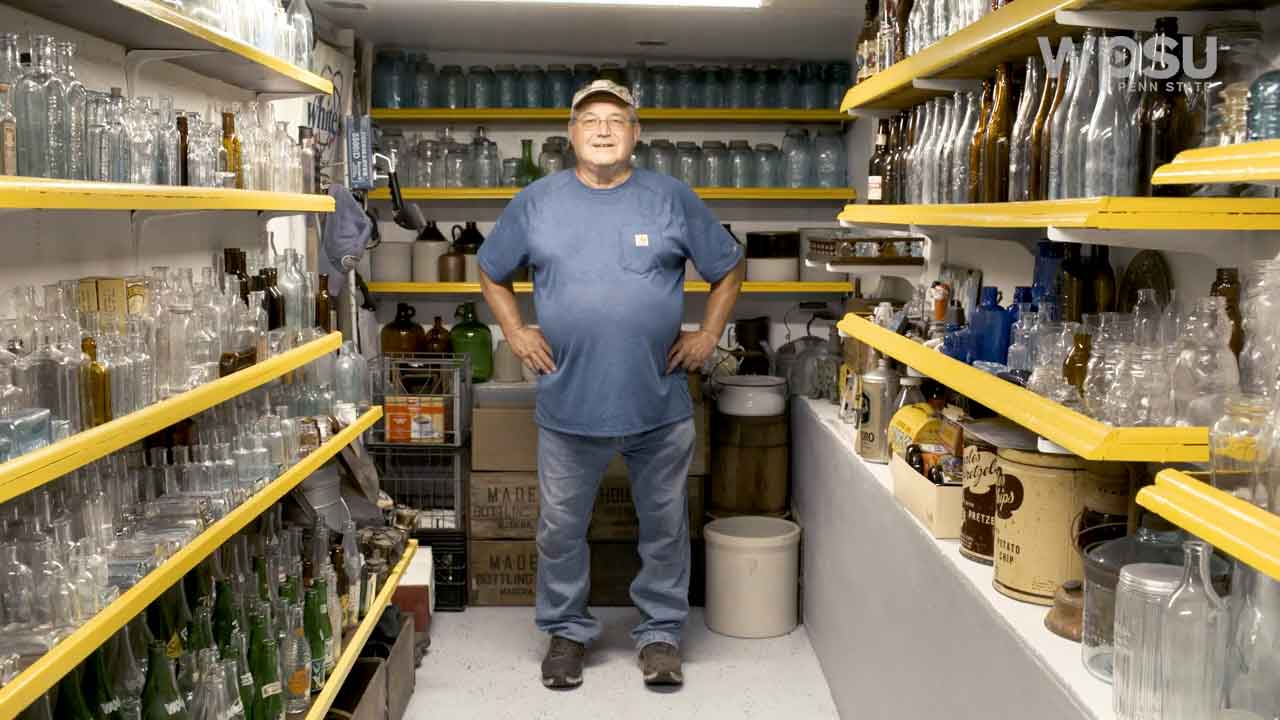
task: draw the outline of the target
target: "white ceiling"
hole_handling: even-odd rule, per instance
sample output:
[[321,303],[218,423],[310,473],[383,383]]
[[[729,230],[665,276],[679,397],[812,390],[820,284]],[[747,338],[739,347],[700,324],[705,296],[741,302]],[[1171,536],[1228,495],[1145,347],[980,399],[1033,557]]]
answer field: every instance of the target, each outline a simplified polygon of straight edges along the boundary
[[[772,5],[762,10],[564,6],[509,3],[470,3],[457,0],[353,0],[369,7],[364,11],[334,8],[354,4],[352,0],[310,0],[313,11],[341,27],[354,28],[358,35],[379,45],[446,51],[474,51],[583,56],[713,59],[851,59],[863,16],[862,0],[773,0]],[[664,47],[643,47],[637,41],[666,41]]]

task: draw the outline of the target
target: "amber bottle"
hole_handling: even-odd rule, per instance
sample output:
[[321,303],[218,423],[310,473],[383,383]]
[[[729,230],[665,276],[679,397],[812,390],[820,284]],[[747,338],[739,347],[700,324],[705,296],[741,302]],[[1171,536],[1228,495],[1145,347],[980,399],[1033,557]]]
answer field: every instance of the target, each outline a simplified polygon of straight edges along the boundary
[[1089,272],[1089,285],[1091,290],[1086,297],[1084,312],[1089,314],[1115,311],[1117,294],[1115,272],[1111,265],[1109,257],[1109,246],[1103,245],[1092,245],[1090,249]]
[[1068,383],[1081,392],[1086,375],[1087,364],[1091,353],[1091,344],[1092,336],[1086,332],[1078,331],[1073,336],[1073,346],[1064,363],[1063,374]]
[[882,204],[886,202],[885,193],[885,185],[886,167],[889,154],[889,119],[880,119],[878,124],[875,149],[868,163],[868,173],[867,204]]
[[[1152,185],[1149,180],[1156,169],[1172,161],[1178,153],[1193,146],[1198,134],[1197,119],[1188,104],[1188,95],[1182,88],[1183,76],[1180,71],[1167,80],[1157,81],[1148,105],[1139,119],[1138,173],[1139,177],[1139,194],[1158,196],[1189,196],[1196,186],[1186,184]],[[1175,17],[1158,18],[1155,26],[1157,35],[1162,34],[1178,38],[1178,23]],[[1151,58],[1153,64],[1163,68],[1168,62],[1178,62],[1171,52]]]
[[1040,139],[1038,172],[1039,178],[1038,199],[1048,199],[1050,156],[1052,144],[1052,119],[1060,106],[1065,100],[1065,91],[1070,83],[1069,75],[1070,63],[1064,63],[1056,80],[1052,101],[1040,123],[1042,130]]
[[1086,297],[1090,292],[1089,282],[1091,274],[1083,259],[1080,244],[1066,243],[1064,250],[1064,255],[1058,278],[1062,321],[1080,322],[1085,307],[1088,302]]
[[425,340],[424,351],[430,353],[437,353],[444,354],[452,352],[449,330],[443,326],[442,320],[441,316],[435,316],[432,328],[426,333]]
[[1229,344],[1232,351],[1238,358],[1243,346],[1243,333],[1241,321],[1240,299],[1241,291],[1238,268],[1218,268],[1215,280],[1211,286],[1210,295],[1224,298],[1226,302],[1226,312],[1231,324],[1231,335]]
[[331,313],[333,304],[328,289],[328,274],[318,274],[318,281],[315,293],[315,319],[316,325],[327,333],[332,332],[332,326]]
[[982,161],[986,138],[986,131],[990,117],[992,107],[993,85],[991,81],[984,81],[979,112],[978,124],[969,148],[969,167],[967,201],[971,203],[981,202],[983,197]]
[[981,175],[982,185],[982,202],[1006,202],[1009,195],[1009,154],[1014,112],[1010,81],[1011,65],[1003,62],[997,69],[990,114],[984,134]]

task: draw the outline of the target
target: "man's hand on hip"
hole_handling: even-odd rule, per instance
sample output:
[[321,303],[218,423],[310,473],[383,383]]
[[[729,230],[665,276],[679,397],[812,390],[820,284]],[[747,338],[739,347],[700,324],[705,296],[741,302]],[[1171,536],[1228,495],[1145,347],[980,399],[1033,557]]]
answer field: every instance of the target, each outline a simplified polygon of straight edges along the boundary
[[556,368],[552,358],[551,350],[545,338],[539,329],[523,326],[505,336],[515,356],[527,365],[542,374],[554,373]]
[[717,344],[717,338],[707,331],[703,330],[695,331],[682,331],[668,354],[668,374],[681,366],[687,371],[695,371],[701,368],[711,356]]

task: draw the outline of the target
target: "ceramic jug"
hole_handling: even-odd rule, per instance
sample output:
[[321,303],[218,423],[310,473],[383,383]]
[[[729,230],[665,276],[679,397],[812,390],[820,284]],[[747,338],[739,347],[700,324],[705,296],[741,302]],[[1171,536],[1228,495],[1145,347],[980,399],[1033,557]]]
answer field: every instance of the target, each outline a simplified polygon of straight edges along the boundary
[[453,243],[465,254],[475,254],[485,239],[478,229],[476,221],[466,221],[464,225],[453,225],[451,232]]
[[454,352],[468,354],[471,360],[472,382],[479,383],[487,381],[493,374],[493,350],[492,335],[489,327],[476,319],[475,302],[467,302],[460,305],[455,312],[455,316],[461,321],[450,331],[450,339]]
[[464,282],[466,278],[466,263],[464,254],[455,246],[451,244],[448,251],[439,257],[437,262],[438,268],[438,282]]
[[382,352],[386,354],[399,354],[424,352],[426,343],[426,333],[420,324],[411,321],[416,313],[415,308],[406,303],[398,303],[395,319],[382,328],[380,336]]
[[413,244],[412,255],[412,278],[414,282],[439,282],[439,258],[449,250],[448,240],[443,236],[434,220],[428,220],[426,226],[422,230]]

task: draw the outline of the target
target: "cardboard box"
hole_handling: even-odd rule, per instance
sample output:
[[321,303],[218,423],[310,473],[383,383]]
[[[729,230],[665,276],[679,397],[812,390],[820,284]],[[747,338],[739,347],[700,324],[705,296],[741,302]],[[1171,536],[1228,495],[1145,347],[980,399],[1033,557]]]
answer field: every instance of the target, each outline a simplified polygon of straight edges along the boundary
[[77,303],[80,312],[98,312],[98,304],[97,283],[95,278],[83,278],[79,280]]
[[509,472],[472,472],[469,480],[468,527],[469,537],[476,539],[531,539],[535,537],[539,507],[538,478],[537,473]]
[[125,287],[127,303],[127,311],[129,316],[137,316],[145,314],[150,300],[148,295],[147,278],[139,276],[125,278]]
[[934,537],[940,539],[955,539],[960,537],[964,518],[962,485],[936,485],[920,474],[898,455],[893,455],[890,462],[890,468],[894,483],[894,495],[909,512],[922,522]]
[[[638,521],[631,493],[630,480],[625,477],[605,477],[594,507],[588,535],[590,540],[626,541],[638,539]],[[690,476],[688,483],[690,538],[700,538],[706,515],[705,504],[706,476]]]
[[332,705],[333,709],[342,711],[351,720],[387,720],[387,687],[385,661],[379,658],[358,658],[336,696]]
[[[537,445],[538,431],[533,408],[492,407],[477,407],[472,410],[472,471],[537,472]],[[689,475],[704,475],[708,473],[710,440],[709,431],[710,410],[706,404],[696,403],[693,408],[696,435],[694,452],[689,471]],[[615,455],[605,472],[606,476],[625,477],[627,472],[621,455]]]
[[394,443],[440,444],[444,442],[445,416],[445,408],[444,397],[400,396],[388,395],[384,401],[384,411],[386,418],[386,441]]
[[125,278],[96,277],[97,302],[98,312],[102,314],[104,322],[109,317],[122,321],[126,318],[128,307],[128,301]]
[[536,585],[537,549],[534,541],[470,541],[468,548],[468,574],[469,604],[475,606],[530,606],[534,604]]
[[389,720],[402,720],[415,687],[415,625],[412,615],[402,614],[404,620],[400,631],[387,659],[385,668],[386,680],[387,713]]

